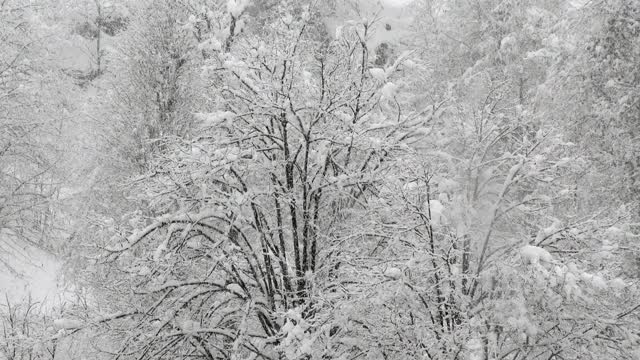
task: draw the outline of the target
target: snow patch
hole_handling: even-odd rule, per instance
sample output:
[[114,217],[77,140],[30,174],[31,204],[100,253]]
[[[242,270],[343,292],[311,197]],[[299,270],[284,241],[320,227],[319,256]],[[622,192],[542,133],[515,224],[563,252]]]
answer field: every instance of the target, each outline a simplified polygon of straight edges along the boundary
[[606,290],[608,287],[607,283],[604,278],[598,275],[594,275],[591,280],[591,287],[592,285],[595,289],[602,290]]
[[203,50],[221,51],[222,49],[222,43],[217,39],[213,37],[212,37],[199,44],[198,45],[198,49],[202,51]]
[[395,93],[397,92],[398,88],[398,86],[392,82],[388,82],[382,87],[381,92],[383,98],[391,100],[395,97]]
[[417,68],[418,67],[416,63],[414,61],[410,60],[405,60],[403,63],[404,67],[409,70],[413,70]]
[[248,5],[249,1],[245,0],[228,0],[227,3],[227,10],[234,18],[238,18],[242,13]]
[[369,70],[370,75],[371,74],[373,78],[380,82],[385,82],[387,77],[385,70],[384,70],[381,68],[372,68],[370,69]]
[[615,278],[609,282],[609,286],[615,290],[618,291],[622,290],[627,287],[627,285],[625,281],[620,278]]
[[385,270],[384,275],[389,278],[396,280],[402,278],[403,274],[402,270],[398,268],[394,267],[390,267]]
[[515,47],[517,43],[515,37],[514,37],[511,35],[504,37],[501,41],[500,45],[500,49],[505,50],[503,49],[511,48]]
[[237,115],[232,112],[226,111],[219,111],[221,112],[207,113],[198,113],[194,114],[196,119],[200,120],[207,126],[215,126],[220,124],[224,122],[228,123]]
[[2,259],[0,266],[0,297],[4,302],[5,296],[12,302],[20,301],[30,295],[33,300],[43,303],[43,306],[48,307],[60,301],[64,301],[64,291],[58,286],[62,263],[51,254],[28,243],[20,238],[10,230],[0,228],[0,255]]
[[184,319],[180,321],[179,322],[179,327],[185,332],[196,332],[199,328],[200,330],[200,326],[199,322],[194,321],[190,319]]
[[201,248],[202,246],[202,242],[200,239],[194,238],[188,239],[185,245],[189,248],[194,249],[196,250]]
[[337,26],[335,30],[335,38],[338,39],[342,38],[343,30],[343,26]]
[[540,247],[530,245],[526,245],[520,249],[520,254],[525,263],[532,264],[537,264],[541,261],[550,263],[554,260],[550,253],[546,250]]
[[138,275],[141,276],[146,276],[151,274],[152,273],[151,269],[147,266],[141,266],[138,270]]
[[459,188],[460,184],[454,180],[450,179],[444,179],[439,182],[438,187],[441,192],[453,192]]
[[413,2],[415,0],[381,0],[381,4],[385,7],[394,8],[398,8],[407,6]]
[[620,240],[624,239],[625,235],[624,231],[616,226],[612,226],[605,231],[605,233],[608,239],[613,241]]
[[63,318],[59,318],[61,319],[54,319],[53,324],[56,328],[61,329],[76,329],[82,327],[83,323],[81,321]]
[[235,283],[233,283],[226,286],[226,289],[232,292],[237,295],[244,296],[244,291],[241,286]]
[[432,225],[438,226],[442,223],[443,217],[444,206],[440,200],[430,200],[429,203],[429,209],[431,217],[430,221]]

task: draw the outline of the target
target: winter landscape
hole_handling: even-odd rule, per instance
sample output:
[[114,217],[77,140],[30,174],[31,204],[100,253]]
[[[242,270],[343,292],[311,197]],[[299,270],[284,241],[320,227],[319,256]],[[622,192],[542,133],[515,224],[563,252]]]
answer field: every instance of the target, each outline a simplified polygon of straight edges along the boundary
[[246,360],[378,359],[517,360],[640,359],[640,0],[0,0],[0,360],[168,359]]

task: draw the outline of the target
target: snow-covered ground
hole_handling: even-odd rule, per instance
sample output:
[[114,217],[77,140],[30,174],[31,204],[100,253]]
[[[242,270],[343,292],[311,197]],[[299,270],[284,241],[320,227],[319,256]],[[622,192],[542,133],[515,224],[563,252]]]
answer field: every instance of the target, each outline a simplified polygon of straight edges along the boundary
[[0,299],[4,302],[5,296],[12,302],[17,302],[23,300],[30,294],[33,300],[47,304],[56,303],[59,299],[60,291],[58,285],[58,280],[62,264],[51,254],[23,241],[6,229],[1,229],[0,234]]

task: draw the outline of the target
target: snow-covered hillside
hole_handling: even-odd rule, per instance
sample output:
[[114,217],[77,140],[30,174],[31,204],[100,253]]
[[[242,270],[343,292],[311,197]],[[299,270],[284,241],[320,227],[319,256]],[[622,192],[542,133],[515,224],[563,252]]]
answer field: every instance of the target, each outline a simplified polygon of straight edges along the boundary
[[30,296],[36,301],[49,303],[56,301],[59,294],[58,283],[61,268],[61,264],[53,255],[26,242],[5,229],[0,231],[0,298],[5,299],[5,295],[12,303]]

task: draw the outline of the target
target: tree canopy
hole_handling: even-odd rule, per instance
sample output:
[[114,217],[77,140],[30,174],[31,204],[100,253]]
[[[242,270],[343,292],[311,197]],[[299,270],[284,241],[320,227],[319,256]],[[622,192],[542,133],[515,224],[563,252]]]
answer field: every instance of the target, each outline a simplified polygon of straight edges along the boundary
[[[0,263],[18,275],[27,271],[4,259],[17,253],[8,246],[23,241],[60,259],[58,301],[6,298],[0,352],[8,358],[205,359],[632,359],[640,357],[640,306],[637,302],[640,273],[637,119],[640,7],[632,0],[575,1],[535,0],[417,0],[406,2],[351,0],[319,1],[187,0],[136,1],[64,0],[55,12],[52,4],[15,1],[0,4],[0,130],[0,218]],[[83,67],[59,55],[83,49]]]

